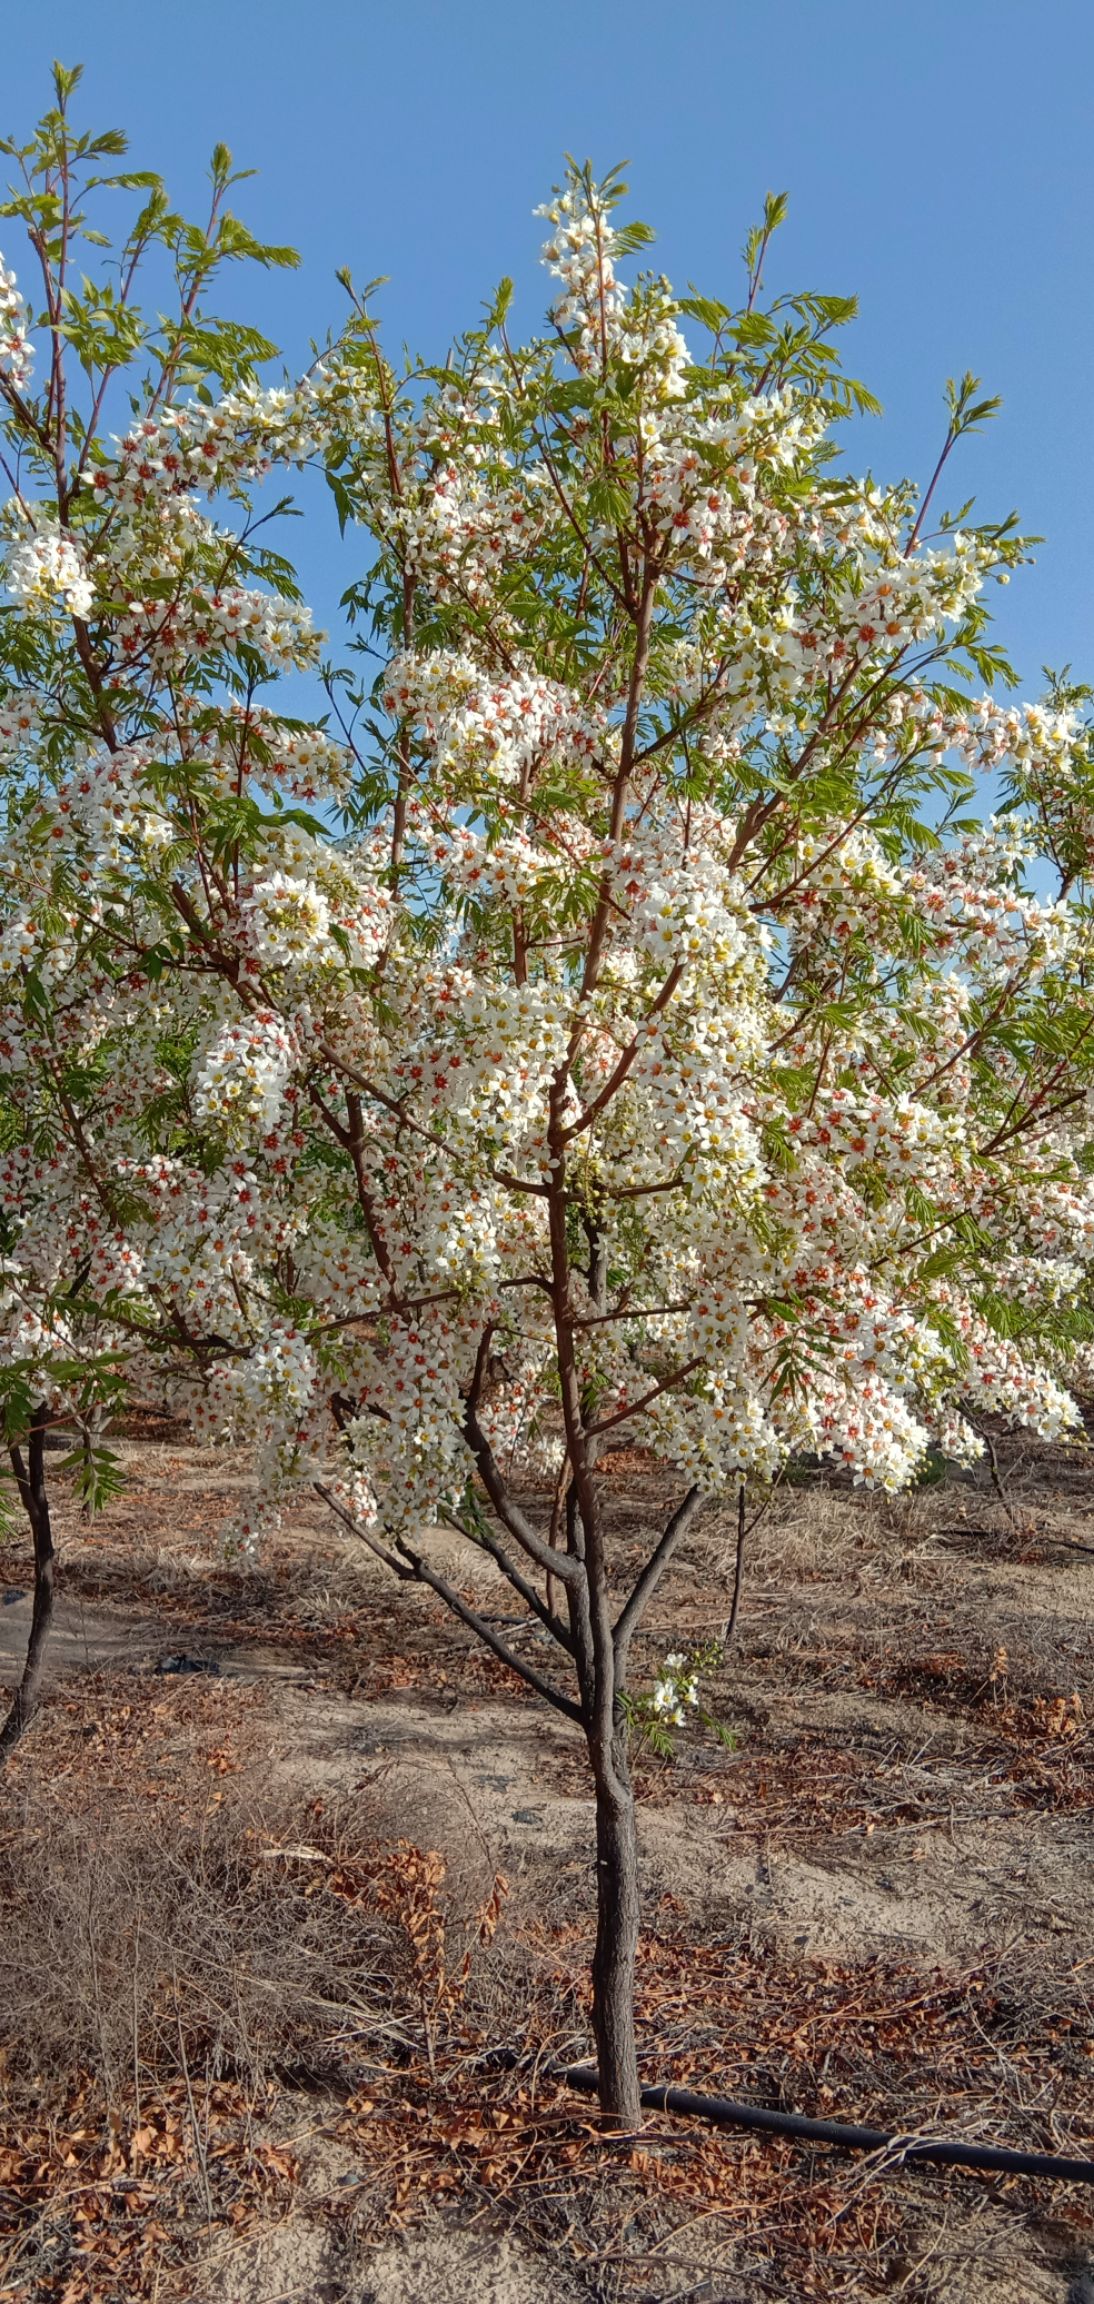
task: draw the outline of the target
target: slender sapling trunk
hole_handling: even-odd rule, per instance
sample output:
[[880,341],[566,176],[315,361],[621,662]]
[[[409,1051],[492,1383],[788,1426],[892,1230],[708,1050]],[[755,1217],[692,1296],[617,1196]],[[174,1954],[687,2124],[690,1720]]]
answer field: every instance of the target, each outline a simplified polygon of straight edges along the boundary
[[31,1626],[22,1676],[0,1733],[0,1766],[24,1734],[38,1708],[47,1642],[53,1613],[55,1560],[45,1473],[46,1403],[35,1408],[29,1429],[26,1458],[18,1445],[12,1443],[9,1452],[16,1483],[31,1527],[34,1559],[34,1594]]
[[641,2109],[635,2028],[634,1987],[640,1916],[639,1874],[635,1801],[629,1773],[625,1724],[619,1723],[606,1757],[589,1742],[595,1782],[596,1823],[597,1929],[593,1968],[593,2029],[596,2042],[600,2108],[607,2119],[627,2130],[640,2127]]

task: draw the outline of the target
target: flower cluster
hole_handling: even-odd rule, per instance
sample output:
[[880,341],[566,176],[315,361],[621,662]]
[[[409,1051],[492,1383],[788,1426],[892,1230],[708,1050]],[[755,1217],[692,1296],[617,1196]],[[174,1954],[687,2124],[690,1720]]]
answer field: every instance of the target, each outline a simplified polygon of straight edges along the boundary
[[438,655],[399,658],[390,669],[382,697],[385,710],[412,723],[445,776],[473,791],[485,781],[491,787],[517,785],[543,763],[556,772],[563,763],[584,763],[595,757],[604,742],[604,732],[569,691],[537,675],[516,673],[507,678],[484,681],[481,667],[468,655]]
[[253,705],[247,708],[234,703],[219,751],[236,773],[241,768],[267,790],[310,807],[321,801],[338,806],[347,798],[351,784],[352,756],[347,747],[333,738],[321,727],[278,720],[274,715]]
[[626,305],[624,292],[617,281],[614,260],[618,240],[602,203],[590,200],[585,186],[570,184],[536,211],[551,224],[552,232],[543,249],[544,260],[551,273],[561,282],[563,292],[552,308],[552,318],[558,329],[578,332],[578,368],[589,365],[610,331],[614,337]]
[[687,1723],[688,1712],[698,1707],[699,1699],[698,1676],[694,1663],[682,1652],[670,1652],[664,1659],[653,1687],[650,1700],[653,1713],[667,1726],[684,1727]]
[[29,749],[40,726],[41,712],[39,699],[32,691],[16,689],[0,697],[0,761],[10,760]]
[[44,515],[38,515],[29,533],[21,534],[8,549],[3,578],[14,600],[43,606],[51,610],[61,609],[72,617],[86,620],[94,610],[94,587],[80,541]]
[[263,478],[275,463],[303,463],[322,446],[327,432],[315,378],[292,389],[263,388],[255,383],[244,384],[209,404],[195,401],[168,405],[155,417],[142,418],[116,445],[116,455],[96,470],[92,484],[98,497],[124,507],[138,507],[191,490],[211,494]]
[[315,662],[322,635],[313,628],[310,612],[305,605],[240,586],[205,593],[195,585],[181,601],[166,604],[158,600],[133,600],[128,606],[121,636],[122,650],[131,657],[147,655],[166,670],[179,658],[250,649],[278,670],[305,668]]
[[281,1117],[286,1091],[298,1053],[294,1034],[275,1013],[260,1010],[249,1017],[224,1023],[203,1053],[196,1068],[194,1091],[195,1118],[210,1124],[234,1144],[251,1141],[256,1135],[275,1129]]
[[14,275],[0,256],[0,365],[6,372],[13,386],[21,391],[29,381],[33,366],[33,347],[30,337],[28,312]]
[[285,967],[327,946],[330,934],[330,907],[321,889],[312,881],[276,872],[257,884],[242,907],[249,943],[263,963]]

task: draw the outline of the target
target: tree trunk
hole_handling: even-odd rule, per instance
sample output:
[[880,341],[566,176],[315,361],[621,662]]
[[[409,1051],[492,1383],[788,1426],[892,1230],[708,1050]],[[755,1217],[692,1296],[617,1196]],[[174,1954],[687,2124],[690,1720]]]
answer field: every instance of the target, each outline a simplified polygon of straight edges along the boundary
[[597,1866],[597,1934],[593,1968],[593,2029],[596,2042],[600,2107],[605,2116],[621,2128],[638,2129],[641,2113],[634,2017],[635,1966],[640,1914],[636,1815],[625,1744],[626,1728],[617,1728],[609,1756],[593,1759],[596,1790]]
[[0,1732],[0,1766],[5,1761],[30,1723],[39,1702],[46,1645],[52,1617],[54,1597],[54,1555],[45,1474],[44,1449],[47,1409],[44,1403],[34,1413],[29,1433],[26,1462],[19,1447],[13,1444],[9,1451],[18,1489],[30,1523],[34,1554],[34,1595],[31,1626],[22,1678]]

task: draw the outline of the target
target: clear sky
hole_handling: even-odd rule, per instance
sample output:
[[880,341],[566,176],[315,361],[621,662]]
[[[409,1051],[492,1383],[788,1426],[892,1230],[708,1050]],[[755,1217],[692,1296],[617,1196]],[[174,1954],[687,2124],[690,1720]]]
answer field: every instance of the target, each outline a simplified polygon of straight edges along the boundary
[[[302,270],[249,288],[246,308],[297,359],[341,309],[334,268],[390,276],[381,307],[388,336],[438,354],[504,272],[517,277],[521,315],[531,320],[546,300],[534,267],[542,229],[529,212],[548,191],[567,149],[601,168],[628,159],[634,211],[658,229],[656,261],[674,279],[726,296],[739,282],[738,248],[769,187],[792,196],[768,285],[858,293],[862,315],[846,342],[850,365],[884,400],[884,421],[863,424],[856,462],[888,478],[926,474],[941,442],[943,379],[971,367],[1006,404],[990,434],[965,446],[949,500],[974,492],[986,513],[1020,508],[1024,524],[1047,539],[1001,602],[1003,633],[1032,691],[1046,660],[1094,679],[1092,385],[1094,374],[1094,161],[1090,126],[1094,65],[1093,0],[604,0],[187,0],[182,8],[157,0],[0,0],[0,132],[22,133],[47,103],[50,58],[86,64],[81,115],[129,130],[134,163],[160,168],[180,204],[198,210],[207,155],[218,137],[261,174],[237,199],[255,229],[302,250]],[[327,598],[330,575],[307,550],[306,574]]]

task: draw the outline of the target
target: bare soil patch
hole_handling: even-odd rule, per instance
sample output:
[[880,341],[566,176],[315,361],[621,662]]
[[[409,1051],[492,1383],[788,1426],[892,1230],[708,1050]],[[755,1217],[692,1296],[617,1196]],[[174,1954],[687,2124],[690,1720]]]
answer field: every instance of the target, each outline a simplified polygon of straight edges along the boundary
[[[586,1978],[592,1916],[589,1803],[577,1742],[425,1594],[398,1587],[315,1513],[282,1531],[257,1571],[224,1563],[217,1536],[238,1485],[231,1466],[150,1417],[124,1440],[128,1489],[91,1528],[60,1500],[61,1591],[46,1711],[0,1782],[0,2297],[53,2304],[208,2298],[210,2304],[432,2304],[442,2281],[453,2304],[808,2297],[1091,2304],[1094,2195],[1074,2188],[904,2170],[654,2119],[637,2139],[608,2139],[548,2068],[588,2053]],[[739,1637],[707,1700],[734,1732],[734,1748],[682,1738],[675,1762],[639,1759],[646,1900],[639,2021],[646,2076],[912,2133],[942,2130],[1050,2150],[1094,2151],[1094,1751],[1093,1468],[1074,1454],[1000,1444],[1005,1504],[987,1481],[940,1484],[890,1506],[815,1479],[779,1493],[751,1539]],[[718,1632],[732,1581],[733,1530],[712,1516],[692,1540],[637,1665]],[[15,1680],[29,1606],[26,1557],[15,1543],[0,1552],[0,1680]],[[637,1537],[660,1492],[658,1469],[637,1452],[608,1459],[613,1504]],[[445,1571],[501,1619],[509,1596],[457,1538],[433,1535]]]

